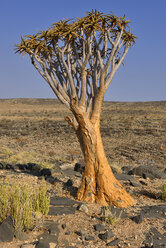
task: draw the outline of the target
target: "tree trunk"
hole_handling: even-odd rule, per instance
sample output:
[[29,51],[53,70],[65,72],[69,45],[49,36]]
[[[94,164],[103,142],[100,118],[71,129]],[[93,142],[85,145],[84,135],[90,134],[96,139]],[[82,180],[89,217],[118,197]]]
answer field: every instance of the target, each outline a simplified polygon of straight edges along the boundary
[[84,155],[85,163],[85,170],[83,174],[82,182],[80,187],[78,190],[77,196],[78,200],[90,202],[95,202],[103,206],[110,205],[114,205],[118,207],[127,207],[133,205],[134,201],[130,195],[126,191],[122,186],[119,181],[115,178],[110,167],[104,151],[103,145],[100,132],[100,124],[98,120],[94,125],[86,116],[81,117],[76,116],[79,121],[79,126],[76,132],[78,138]]

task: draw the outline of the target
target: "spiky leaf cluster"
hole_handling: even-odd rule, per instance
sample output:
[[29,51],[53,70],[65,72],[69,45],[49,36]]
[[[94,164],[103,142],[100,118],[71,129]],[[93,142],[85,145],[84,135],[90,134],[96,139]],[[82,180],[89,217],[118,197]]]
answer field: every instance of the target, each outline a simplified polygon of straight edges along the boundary
[[112,79],[116,71],[124,59],[128,50],[135,42],[136,37],[131,32],[129,25],[130,21],[123,17],[118,17],[111,13],[105,14],[96,10],[92,10],[91,12],[87,12],[86,15],[81,18],[71,19],[64,19],[54,23],[45,31],[41,31],[33,35],[27,35],[25,38],[21,37],[21,43],[16,45],[16,53],[25,55],[26,53],[30,55],[31,61],[34,66],[45,80],[46,80],[60,101],[64,103],[70,108],[72,99],[75,98],[78,104],[84,106],[88,114],[92,112],[95,99],[101,88],[101,86],[106,90]]

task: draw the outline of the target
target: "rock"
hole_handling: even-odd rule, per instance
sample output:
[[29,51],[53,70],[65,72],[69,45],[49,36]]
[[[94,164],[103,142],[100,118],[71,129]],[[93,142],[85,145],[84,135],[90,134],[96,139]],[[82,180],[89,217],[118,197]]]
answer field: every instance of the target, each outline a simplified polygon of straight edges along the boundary
[[152,244],[152,247],[155,248],[162,248],[166,247],[166,233],[162,235],[156,228],[151,228],[149,232],[146,236],[146,240],[142,243],[146,246],[148,246]]
[[132,180],[128,180],[130,181],[130,185],[134,187],[140,187],[141,185],[141,183],[136,181],[133,179]]
[[128,172],[129,175],[133,175],[131,174],[137,175],[145,179],[149,178],[152,179],[158,178],[159,179],[165,179],[166,177],[166,175],[156,168],[155,168],[151,166],[139,166],[135,168]]
[[48,177],[52,175],[52,173],[50,169],[49,168],[45,168],[43,169],[42,169],[40,173],[41,173],[41,176],[48,176]]
[[40,169],[41,169],[40,165],[33,163],[27,163],[27,170],[28,170],[32,171],[33,175],[34,173],[38,175],[39,173],[40,175]]
[[144,217],[142,213],[140,213],[140,214],[131,218],[132,220],[138,224],[142,223],[144,221]]
[[148,185],[147,182],[141,180],[139,181],[142,185],[146,185],[147,186]]
[[77,210],[87,213],[88,213],[88,208],[86,204],[84,203],[82,204],[80,204],[77,208]]
[[6,167],[6,163],[4,162],[0,162],[0,169],[5,169]]
[[85,239],[87,241],[93,241],[95,238],[92,236],[86,236]]
[[73,181],[71,179],[67,179],[69,180],[64,184],[69,187],[73,186]]
[[25,232],[24,232],[20,230],[19,230],[15,232],[15,236],[17,240],[18,239],[22,241],[25,241],[29,239],[28,233],[27,235]]
[[14,229],[12,219],[10,216],[0,225],[0,242],[9,242],[13,240],[14,236]]
[[6,169],[9,170],[14,170],[14,166],[10,164],[6,164]]
[[[56,178],[52,176],[45,176],[45,180],[51,184],[54,184],[56,182]],[[43,179],[42,176],[41,179]]]
[[106,241],[107,241],[114,237],[114,235],[112,231],[113,230],[107,230],[106,232],[102,234],[100,233],[98,236],[101,240]]
[[62,228],[65,229],[66,228],[66,224],[62,224]]
[[166,204],[159,204],[161,205],[145,206],[141,207],[141,211],[145,218],[159,218],[166,219]]
[[17,164],[15,165],[19,168],[18,169],[23,171],[26,170],[27,166],[26,164]]
[[85,230],[79,230],[81,231],[76,231],[75,234],[78,234],[76,235],[83,237],[84,239],[87,234],[87,231]]
[[117,180],[123,181],[127,181],[134,180],[134,177],[130,175],[126,174],[116,174],[115,176]]
[[67,214],[74,214],[76,210],[76,209],[75,207],[63,206],[58,207],[54,206],[52,207],[50,207],[48,214],[49,215],[54,216],[52,215],[56,216],[65,214],[69,215]]
[[52,223],[49,227],[48,225],[48,230],[50,234],[54,234],[59,235],[60,229],[59,231],[58,224],[54,222],[55,223]]
[[50,202],[51,205],[58,206],[72,206],[79,203],[79,202],[65,197],[61,197],[55,196],[56,197],[51,197]]
[[112,241],[106,244],[106,246],[115,246],[121,241],[117,238]]
[[50,248],[50,244],[52,244],[53,242],[54,246],[55,247],[56,247],[58,240],[58,236],[46,234],[47,233],[43,234],[38,237],[39,239],[38,243],[36,244],[35,248]]
[[79,247],[73,246],[67,246],[64,248],[77,248]]
[[31,244],[22,244],[20,248],[35,248],[35,245]]
[[76,163],[74,167],[74,171],[79,172],[81,174],[82,174],[85,168],[86,167],[78,163]]
[[124,166],[121,168],[123,172],[128,173],[132,168],[129,166]]
[[105,231],[106,228],[105,225],[101,224],[98,224],[94,225],[94,228],[95,230],[100,232],[101,231]]

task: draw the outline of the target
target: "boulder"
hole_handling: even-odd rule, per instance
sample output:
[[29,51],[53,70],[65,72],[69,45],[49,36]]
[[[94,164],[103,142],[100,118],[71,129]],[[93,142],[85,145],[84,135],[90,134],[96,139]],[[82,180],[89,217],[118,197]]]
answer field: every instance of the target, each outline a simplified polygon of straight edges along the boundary
[[150,166],[139,166],[135,168],[128,172],[129,175],[136,175],[141,177],[145,179],[149,178],[152,179],[158,178],[159,179],[165,179],[166,177],[166,175],[163,173],[158,169],[153,166],[154,167]]
[[14,230],[12,218],[9,216],[0,226],[0,242],[11,242],[13,240],[14,236]]

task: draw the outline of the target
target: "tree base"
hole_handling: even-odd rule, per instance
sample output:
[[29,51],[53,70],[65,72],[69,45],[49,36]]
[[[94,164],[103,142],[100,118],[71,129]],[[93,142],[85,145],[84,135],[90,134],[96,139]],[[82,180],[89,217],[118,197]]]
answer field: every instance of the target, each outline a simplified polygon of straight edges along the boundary
[[126,191],[120,183],[114,176],[111,170],[111,168],[109,173],[105,173],[96,177],[96,183],[94,177],[93,180],[91,176],[91,185],[87,183],[87,180],[85,175],[83,175],[83,179],[80,187],[78,190],[77,195],[77,199],[81,201],[91,202],[92,203],[96,202],[98,204],[102,206],[113,206],[126,208],[135,204],[133,199]]

